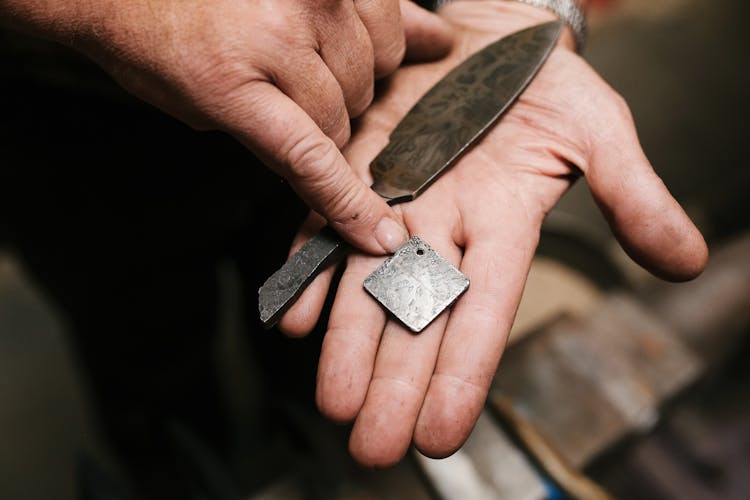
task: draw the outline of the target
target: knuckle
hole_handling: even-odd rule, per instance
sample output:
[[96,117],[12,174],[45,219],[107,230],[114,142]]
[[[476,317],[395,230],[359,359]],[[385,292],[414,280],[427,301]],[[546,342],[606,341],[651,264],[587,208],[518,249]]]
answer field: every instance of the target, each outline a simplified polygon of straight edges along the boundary
[[618,141],[635,134],[635,125],[632,113],[625,99],[605,83],[593,96],[592,107],[595,111],[587,127],[589,138],[589,147],[593,148],[598,144],[610,144],[613,140]]
[[370,105],[373,101],[374,97],[374,83],[370,77],[366,86],[364,86],[353,101],[349,108],[349,114],[351,118],[359,117]]
[[350,135],[349,115],[344,102],[340,100],[327,99],[326,96],[319,96],[320,109],[312,109],[316,106],[304,106],[304,103],[298,103],[300,106],[309,108],[310,115],[317,124],[323,133],[331,139],[336,146],[341,147],[348,142]]
[[193,74],[190,76],[195,80],[197,88],[203,88],[207,93],[216,94],[221,94],[226,93],[237,86],[244,81],[248,73],[249,65],[240,55],[235,52],[234,48],[229,47],[216,57],[210,57],[203,65],[193,68]]
[[336,225],[350,227],[369,226],[373,221],[373,217],[368,213],[362,211],[366,203],[362,194],[364,190],[353,188],[345,188],[340,186],[331,190],[331,194],[328,201],[328,212],[331,222]]
[[335,163],[338,151],[335,144],[330,138],[323,136],[317,137],[310,134],[292,137],[287,145],[282,148],[281,156],[286,159],[286,166],[290,177],[299,182],[310,183],[327,183],[334,180],[330,178],[330,166]]
[[289,179],[293,184],[301,186],[316,199],[321,201],[319,208],[331,223],[340,225],[367,224],[371,222],[372,216],[363,215],[361,208],[367,203],[364,199],[364,190],[355,185],[351,187],[346,179],[336,167],[339,153],[337,147],[331,139],[323,137],[305,137],[294,142],[285,155],[288,167]]
[[[335,41],[335,46],[330,52],[334,56],[329,62],[333,64],[329,67],[339,86],[344,98],[349,116],[354,117],[361,113],[370,103],[374,89],[374,77],[375,57],[373,44],[367,31],[363,26],[355,27],[355,29],[340,33]],[[346,51],[340,48],[346,46]]]
[[252,60],[248,60],[244,53],[233,46],[229,45],[225,47],[219,52],[213,54],[185,64],[188,71],[186,78],[187,82],[182,86],[183,92],[192,103],[214,123],[224,123],[228,117],[233,116],[245,107],[246,89],[264,79],[261,71]]
[[398,68],[404,58],[406,50],[406,43],[402,32],[399,36],[395,37],[381,48],[375,51],[375,73],[376,77],[381,77],[386,75]]
[[611,112],[621,118],[628,122],[632,122],[633,120],[632,113],[626,100],[623,96],[613,89],[610,89],[608,99],[610,104]]

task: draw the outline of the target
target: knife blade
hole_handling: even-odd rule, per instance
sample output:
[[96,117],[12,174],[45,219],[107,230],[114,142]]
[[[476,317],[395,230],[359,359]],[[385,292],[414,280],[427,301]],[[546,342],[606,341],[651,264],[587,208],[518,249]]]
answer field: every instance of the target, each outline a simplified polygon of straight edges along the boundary
[[[487,46],[470,57],[446,75],[419,100],[390,134],[388,144],[369,165],[375,182],[370,186],[391,205],[413,200],[426,189],[489,129],[512,104],[532,80],[553,49],[564,25],[563,21],[554,21],[519,31]],[[273,327],[309,284],[318,274],[345,255],[350,248],[334,231],[326,227],[302,246],[282,267],[269,277],[259,290],[259,311],[262,324],[267,328]]]

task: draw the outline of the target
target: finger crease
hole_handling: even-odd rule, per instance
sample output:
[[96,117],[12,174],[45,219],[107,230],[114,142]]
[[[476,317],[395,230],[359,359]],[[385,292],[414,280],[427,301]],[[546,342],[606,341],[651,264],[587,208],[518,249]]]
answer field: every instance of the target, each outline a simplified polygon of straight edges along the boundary
[[484,384],[477,383],[472,381],[467,378],[461,377],[456,375],[445,373],[436,372],[433,374],[433,378],[442,378],[447,379],[454,382],[458,382],[462,386],[468,387],[472,389],[476,392],[482,397],[488,392],[493,377],[488,378],[488,383]]

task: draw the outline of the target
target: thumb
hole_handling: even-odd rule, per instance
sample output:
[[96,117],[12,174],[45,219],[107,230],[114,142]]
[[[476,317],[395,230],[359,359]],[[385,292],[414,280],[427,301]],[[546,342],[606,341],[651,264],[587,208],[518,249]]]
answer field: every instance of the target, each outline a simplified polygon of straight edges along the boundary
[[444,56],[450,51],[454,40],[454,33],[452,25],[439,16],[422,8],[410,0],[401,0],[401,13],[406,43],[405,61],[423,61],[434,60]]
[[356,247],[373,254],[392,253],[407,240],[408,233],[390,207],[356,175],[335,144],[298,105],[272,84],[265,82],[255,82],[247,87],[237,101],[243,103],[241,111],[233,110],[234,122],[224,124],[230,133],[244,144],[276,172],[285,177],[297,194],[315,211],[323,215],[335,230]]
[[697,277],[706,266],[708,255],[706,244],[701,234],[652,168],[640,145],[630,113],[623,101],[618,96],[616,100],[620,105],[606,114],[608,119],[592,138],[590,163],[585,175],[593,196],[621,245],[631,258],[655,275],[671,281],[684,281]]

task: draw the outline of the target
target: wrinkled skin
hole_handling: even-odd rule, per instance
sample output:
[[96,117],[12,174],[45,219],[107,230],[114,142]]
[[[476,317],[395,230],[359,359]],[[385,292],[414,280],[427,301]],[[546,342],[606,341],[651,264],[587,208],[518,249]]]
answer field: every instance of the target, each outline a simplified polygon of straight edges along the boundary
[[309,207],[324,215],[338,232],[359,248],[374,254],[395,250],[406,238],[406,232],[390,208],[356,176],[338,149],[350,139],[350,118],[361,114],[371,103],[375,79],[394,71],[406,57],[427,58],[443,55],[451,45],[451,31],[438,17],[405,0],[135,0],[0,0],[0,23],[68,44],[91,56],[127,90],[195,128],[221,130],[231,134],[287,180]]
[[[96,35],[92,54],[127,89],[198,129],[219,129],[229,132],[290,183],[300,197],[313,209],[323,214],[334,228],[357,247],[375,254],[394,250],[407,236],[389,207],[357,177],[338,150],[350,137],[349,119],[362,113],[372,101],[374,80],[391,72],[400,64],[407,50],[407,34],[428,40],[437,56],[450,44],[450,33],[429,14],[410,2],[395,0],[217,0],[172,0],[155,2],[139,0],[126,6],[117,5],[113,14],[115,21],[103,23],[103,35]],[[422,56],[427,51],[421,40]]]
[[[577,176],[583,175],[618,240],[633,259],[662,278],[678,281],[696,277],[706,265],[707,251],[703,238],[652,169],[640,147],[627,105],[572,49],[572,38],[568,32],[530,87],[497,126],[459,162],[417,200],[396,207],[410,233],[422,237],[472,279],[470,289],[453,307],[417,336],[387,317],[383,310],[363,289],[362,280],[384,259],[360,254],[349,256],[338,290],[324,340],[318,374],[317,401],[322,413],[339,422],[355,421],[349,444],[352,455],[364,465],[387,466],[400,460],[411,443],[429,457],[445,457],[459,448],[467,438],[480,413],[506,343],[540,233],[543,219]],[[514,2],[454,2],[443,7],[440,14],[458,28],[457,42],[445,61],[403,67],[390,78],[386,89],[362,119],[344,154],[366,180],[368,163],[387,142],[388,133],[416,100],[435,82],[467,56],[501,36],[550,19],[546,12]],[[332,274],[321,275],[282,320],[280,329],[293,336],[305,335],[316,322]],[[320,226],[320,218],[313,215],[299,234],[296,247]]]

